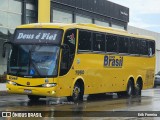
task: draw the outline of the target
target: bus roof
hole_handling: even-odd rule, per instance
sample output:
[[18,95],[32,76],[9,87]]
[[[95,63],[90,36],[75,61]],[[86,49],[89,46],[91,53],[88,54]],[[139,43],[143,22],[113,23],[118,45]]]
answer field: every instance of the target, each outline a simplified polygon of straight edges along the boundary
[[127,32],[127,31],[119,29],[109,27],[105,27],[94,24],[82,23],[73,23],[69,24],[63,23],[35,23],[31,24],[27,24],[16,27],[19,28],[49,28],[64,29],[64,30],[72,28],[77,28],[82,29],[95,31],[108,33],[122,35],[131,37],[142,38],[154,40],[154,37],[141,35],[137,34],[132,34]]

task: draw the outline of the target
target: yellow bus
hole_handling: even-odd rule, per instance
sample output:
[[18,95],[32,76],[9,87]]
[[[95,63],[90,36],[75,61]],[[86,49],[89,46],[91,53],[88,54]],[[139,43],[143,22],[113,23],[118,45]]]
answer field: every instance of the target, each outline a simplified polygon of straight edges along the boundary
[[5,43],[3,49],[4,49],[3,56],[5,56],[5,44],[10,44],[11,48],[8,59],[7,74],[7,89],[9,93],[26,94],[30,100],[37,100],[42,97],[50,96],[55,97],[61,97],[66,96],[69,101],[76,101],[83,100],[83,95],[88,94],[94,94],[110,92],[118,93],[118,95],[128,95],[126,96],[141,95],[141,89],[152,88],[154,83],[155,61],[155,42],[153,38],[139,35],[130,34],[125,31],[99,26],[92,24],[73,24],[51,23],[39,23],[35,24],[22,25],[16,28],[13,39]]

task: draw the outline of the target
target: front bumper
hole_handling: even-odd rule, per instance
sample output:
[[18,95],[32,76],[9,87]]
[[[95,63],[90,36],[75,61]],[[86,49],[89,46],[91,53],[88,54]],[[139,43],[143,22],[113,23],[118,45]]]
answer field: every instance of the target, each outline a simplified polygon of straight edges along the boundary
[[[9,84],[6,84],[7,90],[8,93],[15,94],[31,95],[46,96],[58,97],[56,91],[56,87],[57,86],[48,88],[42,87],[32,87],[18,86],[13,85]],[[30,92],[25,92],[28,91]]]

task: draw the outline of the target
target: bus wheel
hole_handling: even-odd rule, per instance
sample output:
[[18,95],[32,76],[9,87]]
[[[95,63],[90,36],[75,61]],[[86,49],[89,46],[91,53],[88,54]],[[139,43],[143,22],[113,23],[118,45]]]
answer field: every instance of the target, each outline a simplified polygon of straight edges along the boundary
[[74,86],[72,96],[68,96],[67,99],[69,101],[78,102],[79,101],[83,101],[83,90],[81,86],[80,88],[80,86],[77,82]]
[[33,101],[37,101],[41,98],[38,96],[32,95],[28,95],[29,100]]
[[128,97],[131,97],[133,95],[134,89],[134,84],[130,79],[128,82],[127,89],[127,93],[126,93]]
[[135,96],[141,96],[141,87],[142,89],[140,82],[137,82],[136,86],[135,87]]

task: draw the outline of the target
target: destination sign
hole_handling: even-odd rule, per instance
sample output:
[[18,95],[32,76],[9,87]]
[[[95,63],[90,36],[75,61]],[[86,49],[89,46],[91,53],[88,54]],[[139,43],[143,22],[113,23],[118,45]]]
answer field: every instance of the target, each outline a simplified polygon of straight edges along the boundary
[[17,29],[15,32],[14,41],[12,42],[17,43],[27,43],[25,44],[29,43],[27,44],[32,43],[48,43],[46,44],[50,43],[59,44],[61,43],[62,36],[62,32],[63,34],[62,30],[48,29]]

